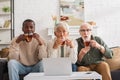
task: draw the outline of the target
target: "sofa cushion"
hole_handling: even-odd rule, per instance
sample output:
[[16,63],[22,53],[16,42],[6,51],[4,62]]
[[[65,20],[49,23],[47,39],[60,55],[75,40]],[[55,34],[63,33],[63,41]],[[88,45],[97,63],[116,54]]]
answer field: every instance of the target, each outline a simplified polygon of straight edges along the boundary
[[2,48],[2,50],[0,52],[0,57],[3,58],[7,58],[9,54],[9,48]]
[[120,70],[113,70],[115,71],[111,71],[112,80],[120,80]]
[[110,49],[113,51],[113,58],[111,59],[106,59],[106,61],[110,66],[111,71],[115,70],[120,69],[120,47],[115,47]]

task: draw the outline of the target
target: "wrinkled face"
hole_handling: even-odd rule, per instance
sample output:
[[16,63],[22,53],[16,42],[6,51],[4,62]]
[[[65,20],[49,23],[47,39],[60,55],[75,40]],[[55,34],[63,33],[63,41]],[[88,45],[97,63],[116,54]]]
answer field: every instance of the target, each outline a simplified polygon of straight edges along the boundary
[[68,32],[65,28],[61,26],[62,27],[58,27],[56,31],[54,33],[56,37],[62,39],[66,39],[67,35],[68,37]]
[[35,26],[33,22],[25,22],[22,29],[25,34],[28,33],[34,33],[35,31]]
[[83,39],[90,38],[90,37],[92,33],[91,29],[92,31],[92,29],[90,25],[85,24],[81,26],[79,31],[81,36]]

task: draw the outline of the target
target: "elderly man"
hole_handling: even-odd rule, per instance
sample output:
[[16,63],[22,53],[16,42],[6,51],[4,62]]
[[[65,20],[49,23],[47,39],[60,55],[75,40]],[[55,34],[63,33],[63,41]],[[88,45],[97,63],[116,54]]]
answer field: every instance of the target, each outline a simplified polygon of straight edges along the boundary
[[91,25],[87,23],[83,23],[80,28],[79,30],[81,37],[77,39],[78,45],[78,59],[77,63],[78,67],[78,71],[89,71],[89,70],[98,72],[99,73],[102,75],[102,80],[112,80],[111,77],[109,66],[104,60],[103,57],[110,58],[112,58],[113,53],[112,52],[107,46],[103,40],[99,37],[95,36],[92,35],[92,27]]

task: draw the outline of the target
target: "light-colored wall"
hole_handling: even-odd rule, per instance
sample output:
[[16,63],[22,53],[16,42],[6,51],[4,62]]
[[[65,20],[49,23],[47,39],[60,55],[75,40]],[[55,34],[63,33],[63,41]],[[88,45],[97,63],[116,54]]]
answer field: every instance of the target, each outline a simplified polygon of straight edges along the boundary
[[120,12],[120,1],[118,0],[84,0],[85,2],[85,20],[87,21],[91,21],[91,20],[96,22],[97,24],[97,35],[101,37],[108,45],[110,47],[116,46],[120,46],[120,35],[119,37],[120,31],[120,14],[119,16]]
[[[96,22],[98,27],[97,30],[97,35],[101,37],[108,45],[109,47],[116,46],[120,45],[120,40],[119,36],[120,32],[119,30],[120,30],[119,24],[120,20],[120,1],[118,0],[84,0],[85,2],[85,21],[94,21]],[[59,0],[14,0],[15,3],[14,7],[15,7],[14,11],[15,23],[15,36],[19,35],[21,32],[22,34],[21,29],[23,20],[27,19],[25,18],[30,18],[34,20],[35,20],[36,24],[36,32],[37,32],[43,36],[46,40],[50,39],[50,38],[47,34],[47,28],[49,27],[53,27],[52,15],[59,15]]]
[[36,32],[42,35],[45,39],[49,39],[51,37],[47,36],[47,28],[49,27],[53,27],[54,25],[53,21],[52,20],[52,15],[54,15],[58,16],[59,12],[59,8],[58,10],[59,4],[59,0],[14,0],[14,13],[15,21],[14,19],[15,23],[15,36],[17,36],[21,33],[22,33],[21,29],[22,25],[22,23],[25,19],[30,18],[28,19],[33,19],[35,21],[36,25]]

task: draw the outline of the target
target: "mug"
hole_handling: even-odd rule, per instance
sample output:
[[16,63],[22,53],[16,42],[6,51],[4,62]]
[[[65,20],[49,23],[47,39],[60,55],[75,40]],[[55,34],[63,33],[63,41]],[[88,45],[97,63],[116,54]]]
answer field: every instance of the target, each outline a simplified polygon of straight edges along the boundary
[[23,35],[25,35],[26,42],[30,42],[32,40],[33,34],[34,33],[28,33]]

